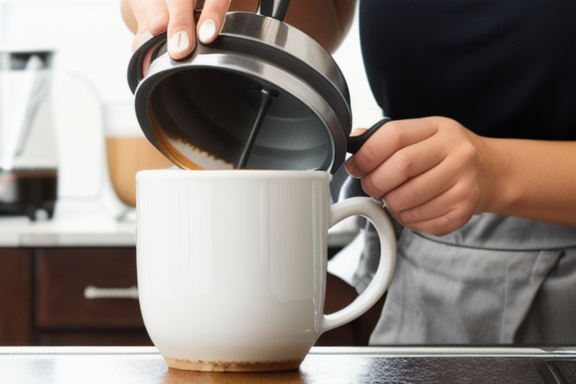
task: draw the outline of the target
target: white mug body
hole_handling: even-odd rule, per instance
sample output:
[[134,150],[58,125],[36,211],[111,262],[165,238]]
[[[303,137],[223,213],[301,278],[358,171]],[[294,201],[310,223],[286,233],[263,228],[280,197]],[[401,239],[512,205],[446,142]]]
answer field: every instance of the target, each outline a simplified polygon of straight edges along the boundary
[[152,340],[171,368],[216,371],[265,371],[297,368],[321,333],[337,324],[326,325],[323,309],[326,277],[328,228],[332,224],[329,189],[330,175],[322,171],[274,171],[240,170],[196,171],[173,169],[140,171],[137,176],[137,268],[140,305],[146,328]]

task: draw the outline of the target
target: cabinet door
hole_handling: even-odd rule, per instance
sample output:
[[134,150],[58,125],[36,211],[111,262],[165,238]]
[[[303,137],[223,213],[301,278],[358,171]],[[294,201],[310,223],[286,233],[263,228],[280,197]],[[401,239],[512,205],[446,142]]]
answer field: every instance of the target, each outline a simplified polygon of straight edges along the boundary
[[82,330],[145,330],[137,298],[134,294],[137,285],[135,248],[47,248],[35,250],[36,272],[36,325],[41,330],[63,331]]
[[30,345],[33,341],[34,336],[32,320],[32,250],[24,248],[0,248],[0,345],[5,346],[15,346]]

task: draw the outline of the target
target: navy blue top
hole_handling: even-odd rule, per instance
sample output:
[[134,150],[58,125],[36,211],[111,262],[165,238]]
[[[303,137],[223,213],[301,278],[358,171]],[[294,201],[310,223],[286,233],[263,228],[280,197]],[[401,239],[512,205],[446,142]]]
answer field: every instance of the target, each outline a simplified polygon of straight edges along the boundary
[[368,78],[377,101],[390,118],[399,119],[438,115],[453,118],[481,136],[554,140],[576,140],[576,0],[360,0],[360,26],[361,42]]

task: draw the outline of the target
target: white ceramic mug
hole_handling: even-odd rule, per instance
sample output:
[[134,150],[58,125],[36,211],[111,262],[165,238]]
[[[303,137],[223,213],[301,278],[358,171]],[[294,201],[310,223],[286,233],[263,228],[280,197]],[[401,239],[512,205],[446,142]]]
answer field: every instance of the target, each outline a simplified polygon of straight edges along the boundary
[[[384,210],[368,198],[352,198],[330,206],[329,185],[331,176],[325,171],[206,170],[199,171],[168,169],[140,171],[137,175],[137,268],[140,304],[146,329],[170,368],[212,371],[271,371],[297,368],[321,334],[355,319],[369,309],[385,292],[394,269],[396,245],[393,228]],[[371,284],[355,301],[340,311],[327,315],[323,313],[327,266],[328,229],[341,220],[352,215],[365,216],[375,225],[382,245],[379,267]]]

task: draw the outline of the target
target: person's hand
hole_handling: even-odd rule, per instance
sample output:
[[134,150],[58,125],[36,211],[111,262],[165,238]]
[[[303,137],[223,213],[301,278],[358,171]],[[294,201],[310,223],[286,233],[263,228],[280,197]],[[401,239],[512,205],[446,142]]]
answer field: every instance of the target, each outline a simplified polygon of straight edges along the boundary
[[[192,52],[195,46],[196,34],[202,43],[209,44],[217,37],[222,27],[226,13],[230,4],[230,0],[206,0],[202,8],[203,0],[125,0],[130,9],[137,24],[137,28],[132,47],[134,50],[151,37],[167,31],[168,42],[167,47],[169,55],[176,60],[184,58]],[[202,9],[197,26],[194,19],[195,9]]]
[[402,224],[413,229],[438,235],[445,234],[461,227],[475,214],[483,211],[485,203],[489,197],[493,172],[485,159],[488,151],[481,137],[474,134],[455,121],[438,116],[418,119],[390,121],[376,132],[346,164],[346,168],[352,177],[360,178],[363,189],[368,195],[384,201],[389,212]]

